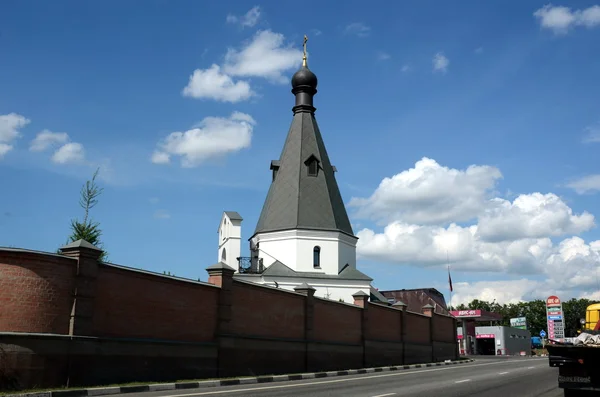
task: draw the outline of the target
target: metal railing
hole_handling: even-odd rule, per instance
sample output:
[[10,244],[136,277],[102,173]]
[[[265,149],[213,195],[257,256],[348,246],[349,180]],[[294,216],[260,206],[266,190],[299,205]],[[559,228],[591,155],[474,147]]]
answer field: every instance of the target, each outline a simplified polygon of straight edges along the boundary
[[238,272],[241,274],[261,274],[265,270],[263,264],[263,259],[255,257],[256,258],[248,257],[238,257]]

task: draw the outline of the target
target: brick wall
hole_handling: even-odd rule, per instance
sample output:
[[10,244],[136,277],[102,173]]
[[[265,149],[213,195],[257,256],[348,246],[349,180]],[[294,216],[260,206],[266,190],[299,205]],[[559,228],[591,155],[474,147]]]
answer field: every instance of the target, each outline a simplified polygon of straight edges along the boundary
[[[368,302],[366,293],[356,294],[354,305],[314,297],[314,290],[309,287],[292,292],[235,280],[232,269],[220,265],[208,267],[210,279],[215,285],[176,278],[115,265],[99,264],[96,259],[98,252],[88,247],[72,248],[64,256],[20,250],[0,250],[0,351],[1,383],[21,386],[62,386],[68,378],[71,386],[145,380],[170,381],[184,378],[291,373],[434,361],[457,357],[455,319],[437,314],[426,315]],[[24,333],[15,339],[13,332]],[[187,357],[186,351],[197,352]]]
[[66,334],[68,330],[72,302],[71,297],[75,275],[76,261],[72,259],[56,255],[5,249],[0,251],[0,331],[28,332]]
[[217,323],[217,301],[219,289],[202,283],[180,280],[155,274],[110,266],[101,266],[97,281],[97,288],[93,318],[93,336],[150,338],[193,342],[202,341],[213,341]]

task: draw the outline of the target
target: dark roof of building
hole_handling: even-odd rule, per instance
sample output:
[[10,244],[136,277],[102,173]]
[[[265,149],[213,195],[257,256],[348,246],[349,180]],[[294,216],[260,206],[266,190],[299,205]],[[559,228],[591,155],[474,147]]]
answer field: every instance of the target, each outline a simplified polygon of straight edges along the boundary
[[346,266],[336,275],[329,275],[324,273],[314,272],[297,272],[277,260],[275,262],[265,269],[265,271],[260,274],[236,274],[235,277],[252,278],[264,276],[269,277],[309,278],[326,279],[354,280],[371,281],[373,279],[353,267]]
[[[339,188],[334,175],[334,171],[325,147],[314,113],[315,109],[312,105],[312,98],[316,91],[316,76],[303,67],[295,76],[293,93],[297,96],[293,119],[279,160],[271,161],[271,169],[277,169],[270,187],[255,230],[255,234],[273,231],[297,229],[340,231],[349,235],[354,235]],[[308,175],[308,164],[312,161],[317,161],[318,169],[316,176]]]
[[401,301],[407,304],[407,310],[414,312],[420,312],[423,307],[427,305],[433,305],[435,313],[448,314],[448,310],[446,304],[443,294],[434,288],[423,288],[421,289],[407,289],[388,291],[379,291],[382,295],[386,297],[389,303],[393,303],[397,301]]
[[225,214],[232,220],[238,220],[242,221],[243,219],[239,213],[234,211],[224,211]]
[[379,292],[376,288],[372,287],[370,289],[371,301],[376,301],[387,305],[389,304],[387,298]]

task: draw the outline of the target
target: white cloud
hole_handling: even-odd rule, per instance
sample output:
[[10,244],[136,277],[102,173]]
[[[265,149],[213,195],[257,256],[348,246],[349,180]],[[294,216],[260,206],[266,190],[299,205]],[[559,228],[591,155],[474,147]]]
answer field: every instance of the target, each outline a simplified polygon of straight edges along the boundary
[[322,33],[322,31],[318,29],[312,29],[311,32],[312,35],[316,36],[320,36]]
[[547,4],[533,13],[534,17],[539,21],[541,27],[552,30],[556,34],[564,34],[568,32],[571,27],[578,26],[584,26],[588,28],[592,28],[600,25],[600,6],[596,5],[590,7],[583,10],[578,10],[572,11],[571,8],[563,6],[554,6]]
[[352,23],[346,26],[344,30],[345,33],[355,35],[359,37],[365,37],[369,36],[371,29],[371,28],[363,23],[359,22],[355,22],[357,23]]
[[83,161],[85,156],[85,152],[82,144],[73,142],[65,144],[58,149],[53,155],[51,159],[54,162],[59,164],[78,163]]
[[577,234],[589,230],[595,226],[593,215],[585,211],[579,215],[575,215],[570,207],[556,195],[552,193],[545,194],[537,193],[519,195],[513,202],[498,198],[491,200],[485,212],[479,217],[478,228],[478,234],[487,241],[498,241],[513,240],[521,238],[538,238],[560,236],[568,234]]
[[14,113],[10,113],[5,115],[0,115],[0,159],[7,153],[13,149],[12,143],[20,136],[20,129],[30,123],[30,120],[21,115]]
[[231,76],[254,77],[260,77],[268,79],[275,82],[285,82],[289,81],[281,74],[293,68],[299,67],[302,61],[302,51],[291,44],[285,44],[285,38],[283,34],[273,32],[269,30],[258,31],[253,38],[245,46],[240,49],[229,48],[225,56],[225,63],[222,71]]
[[234,103],[248,99],[254,95],[248,82],[240,80],[235,82],[231,77],[221,72],[220,67],[214,63],[210,68],[204,70],[196,69],[190,77],[188,84],[183,90],[182,94],[189,97],[207,99],[213,99],[218,101]]
[[486,199],[498,180],[503,177],[501,173],[496,167],[472,165],[465,170],[458,170],[442,166],[434,160],[425,157],[418,161],[413,168],[383,179],[373,194],[368,198],[353,198],[348,205],[358,208],[358,217],[368,217],[389,222],[400,220],[411,223],[422,223],[427,224],[446,223],[454,221],[468,221],[479,215],[484,209],[486,205]]
[[439,52],[434,55],[432,62],[433,64],[433,71],[436,72],[446,73],[449,65],[449,60],[443,53]]
[[[383,229],[364,228],[358,231],[357,253],[361,259],[408,265],[429,267],[444,266],[449,260],[453,269],[471,272],[490,272],[519,275],[539,275],[545,277],[540,287],[575,291],[590,287],[589,272],[600,267],[600,240],[587,243],[575,235],[595,227],[594,216],[586,212],[577,214],[559,197],[552,193],[519,194],[512,202],[500,197],[493,197],[496,181],[503,176],[496,167],[472,165],[462,170],[443,167],[433,160],[424,158],[412,168],[389,178],[385,178],[371,196],[365,199],[353,198],[350,203],[356,210],[358,217],[366,217],[386,223]],[[498,296],[508,300],[518,297],[522,291],[499,288]],[[478,291],[472,288],[462,294],[494,294],[490,285],[487,290]],[[562,237],[563,241],[553,242],[556,237]]]
[[582,177],[571,182],[567,184],[567,188],[568,187],[574,190],[579,194],[584,194],[589,192],[600,191],[600,174],[596,174],[594,175],[590,175]]
[[226,20],[227,23],[232,23],[241,25],[243,27],[253,27],[257,24],[261,14],[260,7],[256,6],[252,8],[246,13],[242,16],[236,16],[232,14],[227,15]]
[[[468,303],[475,299],[491,302],[494,300],[500,304],[505,304],[516,303],[536,297],[536,289],[538,290],[542,287],[540,282],[534,281],[527,279],[518,279],[516,280],[484,281],[473,282],[471,283],[465,282],[453,283],[454,290],[450,304],[455,306]],[[549,295],[540,295],[544,297]]]
[[405,73],[410,71],[411,69],[411,67],[407,64],[406,64],[402,66],[401,71],[401,72]]
[[195,167],[208,159],[221,156],[239,151],[250,146],[253,129],[256,123],[250,115],[238,112],[234,112],[229,118],[213,117],[208,117],[202,120],[197,127],[183,132],[174,132],[169,135],[157,145],[157,149],[152,156],[152,162],[159,164],[169,163],[171,156],[181,156],[181,166],[186,167]]
[[479,47],[474,50],[474,51],[476,54],[480,54],[483,53],[483,47]]
[[29,150],[34,152],[45,151],[50,147],[59,144],[63,144],[69,141],[69,137],[67,133],[56,133],[46,129],[38,133],[36,137],[31,141]]

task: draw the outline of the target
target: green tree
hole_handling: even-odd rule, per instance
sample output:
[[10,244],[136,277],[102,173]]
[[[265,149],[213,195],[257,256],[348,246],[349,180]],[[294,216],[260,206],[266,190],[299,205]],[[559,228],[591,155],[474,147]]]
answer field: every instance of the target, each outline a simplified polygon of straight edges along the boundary
[[99,259],[101,261],[108,261],[108,255],[104,249],[103,244],[100,239],[102,233],[99,222],[93,221],[90,215],[91,209],[95,207],[98,202],[98,198],[104,190],[96,185],[96,178],[99,172],[99,167],[93,175],[92,179],[87,181],[81,189],[79,204],[84,210],[83,220],[73,219],[70,224],[71,233],[66,244],[82,239],[103,250],[103,252]]

